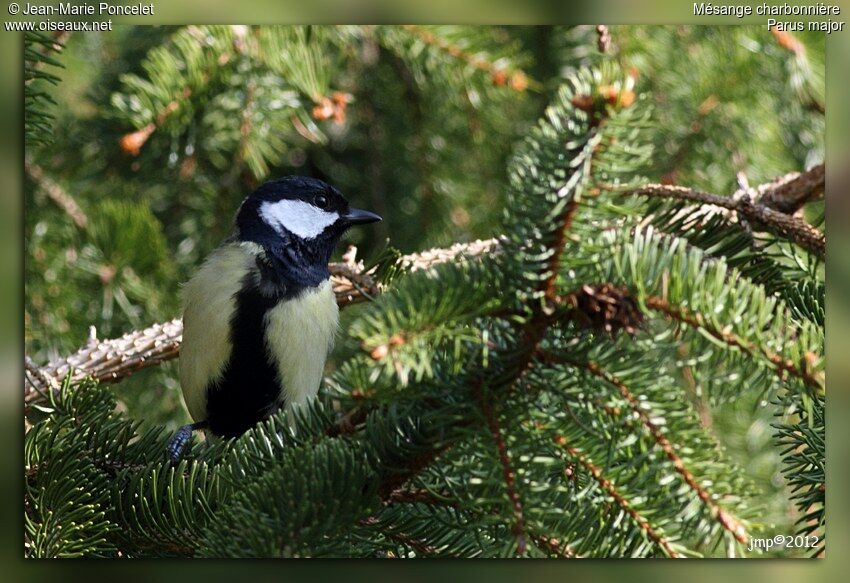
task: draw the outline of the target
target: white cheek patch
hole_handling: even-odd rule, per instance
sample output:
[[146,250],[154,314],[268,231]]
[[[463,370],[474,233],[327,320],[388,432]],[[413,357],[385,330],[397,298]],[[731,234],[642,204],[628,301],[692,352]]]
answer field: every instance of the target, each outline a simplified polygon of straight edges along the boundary
[[264,221],[279,232],[284,229],[304,239],[310,239],[314,238],[339,219],[339,215],[334,212],[324,211],[308,203],[298,200],[288,200],[284,199],[276,202],[264,202],[260,205],[259,214]]

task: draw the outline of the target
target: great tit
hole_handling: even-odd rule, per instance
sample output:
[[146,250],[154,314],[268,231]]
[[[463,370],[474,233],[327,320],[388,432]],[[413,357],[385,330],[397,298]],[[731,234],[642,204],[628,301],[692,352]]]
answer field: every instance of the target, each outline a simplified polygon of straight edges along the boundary
[[331,285],[328,262],[342,234],[351,226],[381,221],[381,217],[371,212],[353,208],[336,188],[314,178],[291,176],[265,183],[243,200],[236,217],[234,234],[210,255],[184,288],[183,340],[180,357],[180,379],[184,401],[194,423],[181,427],[168,444],[168,454],[176,460],[195,429],[201,429],[225,438],[238,436],[280,408],[306,403],[317,394],[327,355],[332,347],[338,324],[338,308]]

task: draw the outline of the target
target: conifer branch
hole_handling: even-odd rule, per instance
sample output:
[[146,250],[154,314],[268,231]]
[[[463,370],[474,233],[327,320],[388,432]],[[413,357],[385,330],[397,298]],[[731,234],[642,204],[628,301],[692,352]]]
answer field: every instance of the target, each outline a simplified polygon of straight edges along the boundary
[[383,500],[383,505],[388,506],[395,504],[416,504],[418,503],[437,506],[446,506],[456,508],[457,504],[453,501],[447,498],[448,494],[444,494],[440,496],[429,490],[423,488],[413,489],[408,489],[404,488],[393,491],[388,497]]
[[427,45],[433,46],[442,52],[454,58],[461,59],[473,67],[490,75],[494,85],[501,86],[506,84],[511,88],[520,92],[524,91],[528,86],[528,78],[521,69],[508,70],[499,66],[480,56],[470,53],[459,46],[444,39],[420,26],[414,25],[402,25],[402,29],[418,38]]
[[59,68],[64,67],[54,56],[62,51],[64,37],[62,32],[49,36],[39,32],[29,31],[24,33],[23,55],[24,59],[24,88],[25,138],[30,146],[48,143],[52,136],[52,124],[55,118],[48,107],[56,104],[48,89],[50,85],[57,86],[61,80],[58,76],[43,69],[44,64]]
[[400,544],[411,548],[415,550],[418,556],[423,556],[428,557],[438,553],[433,547],[402,532],[391,529],[381,529],[382,523],[376,517],[371,516],[358,522],[363,526],[370,527],[374,527],[380,531],[385,537]]
[[167,121],[170,116],[180,108],[180,105],[191,97],[192,91],[190,87],[184,87],[179,95],[173,99],[161,110],[155,115],[155,121],[150,122],[138,130],[125,134],[120,141],[120,146],[123,151],[133,156],[139,156],[141,149],[153,133]]
[[490,433],[496,446],[506,488],[507,496],[511,503],[513,514],[513,524],[511,530],[515,538],[518,555],[524,555],[527,549],[522,502],[516,488],[516,473],[511,466],[505,442],[495,413],[490,402],[484,397],[481,383],[477,382],[474,387],[474,393],[485,416]]
[[539,549],[545,552],[548,556],[563,559],[569,559],[578,557],[575,552],[567,543],[562,543],[557,539],[540,534],[530,533],[529,537]]
[[619,492],[614,483],[607,479],[600,468],[596,466],[576,449],[570,446],[566,438],[560,434],[553,437],[555,443],[572,458],[576,460],[612,498],[632,519],[647,536],[654,543],[668,556],[672,558],[681,558],[680,554],[672,548],[671,544],[663,535],[655,530],[646,518],[636,511],[623,494]]
[[755,228],[761,227],[765,230],[792,241],[821,259],[825,259],[826,243],[825,235],[798,217],[781,212],[763,204],[751,201],[746,197],[737,198],[727,197],[678,186],[659,184],[648,184],[637,188],[623,191],[627,195],[639,195],[670,199],[704,205],[710,205],[735,212],[740,218],[745,219]]
[[444,444],[426,451],[421,454],[410,459],[405,463],[395,467],[393,472],[384,478],[380,484],[378,490],[378,494],[382,501],[385,501],[392,498],[394,492],[403,486],[431,464],[451,447],[451,444]]
[[50,36],[39,34],[32,32],[27,33],[27,41],[34,45],[38,45],[40,48],[25,47],[25,52],[27,64],[24,81],[27,87],[36,79],[48,77],[52,78],[55,76],[48,74],[44,74],[39,71],[44,64],[59,65],[50,55],[60,53],[64,48],[71,33],[68,31],[56,31]]
[[640,401],[619,378],[603,369],[595,362],[580,362],[565,356],[545,352],[538,355],[541,360],[548,363],[560,363],[584,370],[596,377],[603,380],[617,389],[671,463],[676,471],[704,504],[709,508],[711,516],[725,529],[734,535],[739,542],[746,544],[748,539],[745,527],[739,520],[714,502],[712,494],[697,482],[695,477],[687,468],[682,459],[675,450],[674,446],[664,434],[658,425],[654,423],[646,412],[640,405]]
[[761,356],[771,363],[780,378],[786,373],[799,379],[807,386],[818,392],[824,392],[823,376],[809,371],[806,362],[796,363],[786,359],[766,348],[758,346],[728,331],[718,329],[710,324],[701,314],[692,312],[686,308],[673,306],[663,298],[650,295],[645,301],[647,307],[662,313],[669,318],[687,325],[695,329],[702,330],[721,342],[750,354]]
[[553,253],[549,262],[549,272],[544,284],[543,289],[546,298],[550,301],[555,300],[555,284],[559,271],[560,258],[563,252],[567,234],[571,226],[578,204],[576,199],[572,198],[568,204],[560,227],[557,231],[555,240],[552,246]]

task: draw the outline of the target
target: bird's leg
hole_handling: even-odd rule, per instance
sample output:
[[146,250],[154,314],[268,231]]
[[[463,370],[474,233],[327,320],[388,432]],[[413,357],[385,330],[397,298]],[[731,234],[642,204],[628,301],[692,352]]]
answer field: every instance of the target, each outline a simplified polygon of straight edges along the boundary
[[195,430],[207,428],[208,424],[205,420],[180,427],[174,435],[169,441],[167,445],[167,451],[172,461],[178,461],[185,447]]

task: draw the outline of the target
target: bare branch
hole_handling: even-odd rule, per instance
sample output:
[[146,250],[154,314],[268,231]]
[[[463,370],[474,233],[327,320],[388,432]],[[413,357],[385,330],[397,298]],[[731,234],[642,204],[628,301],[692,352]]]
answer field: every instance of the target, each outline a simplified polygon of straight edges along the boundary
[[25,163],[25,170],[27,174],[40,189],[58,206],[65,212],[80,229],[86,229],[88,222],[88,218],[71,195],[66,192],[63,188],[46,175],[40,166],[28,160]]
[[734,198],[705,192],[679,186],[656,184],[648,184],[637,188],[624,191],[621,194],[649,196],[672,199],[704,205],[709,205],[735,212],[754,228],[770,232],[778,236],[789,239],[821,259],[825,259],[826,239],[824,234],[798,217],[781,212],[760,203],[753,203],[748,197]]
[[416,271],[428,268],[436,264],[451,262],[461,257],[471,258],[496,251],[499,245],[499,240],[495,238],[484,240],[477,240],[469,243],[453,245],[447,248],[437,248],[403,256],[399,260],[399,264],[402,268]]
[[597,41],[597,47],[600,53],[608,53],[611,51],[612,39],[609,29],[606,25],[596,25]]
[[823,197],[825,188],[825,168],[823,162],[801,173],[790,173],[778,178],[771,182],[759,186],[757,190],[756,202],[765,206],[786,214],[793,214],[804,205],[809,202]]
[[40,401],[47,390],[55,390],[59,380],[65,377],[69,372],[73,371],[72,379],[76,380],[91,376],[100,382],[112,382],[131,375],[137,371],[177,357],[182,337],[182,323],[179,319],[168,322],[154,325],[144,330],[131,332],[119,338],[99,342],[90,340],[88,344],[70,356],[53,361],[37,370],[39,374],[36,381],[41,383],[38,389],[34,386],[25,386],[25,401],[27,405]]

